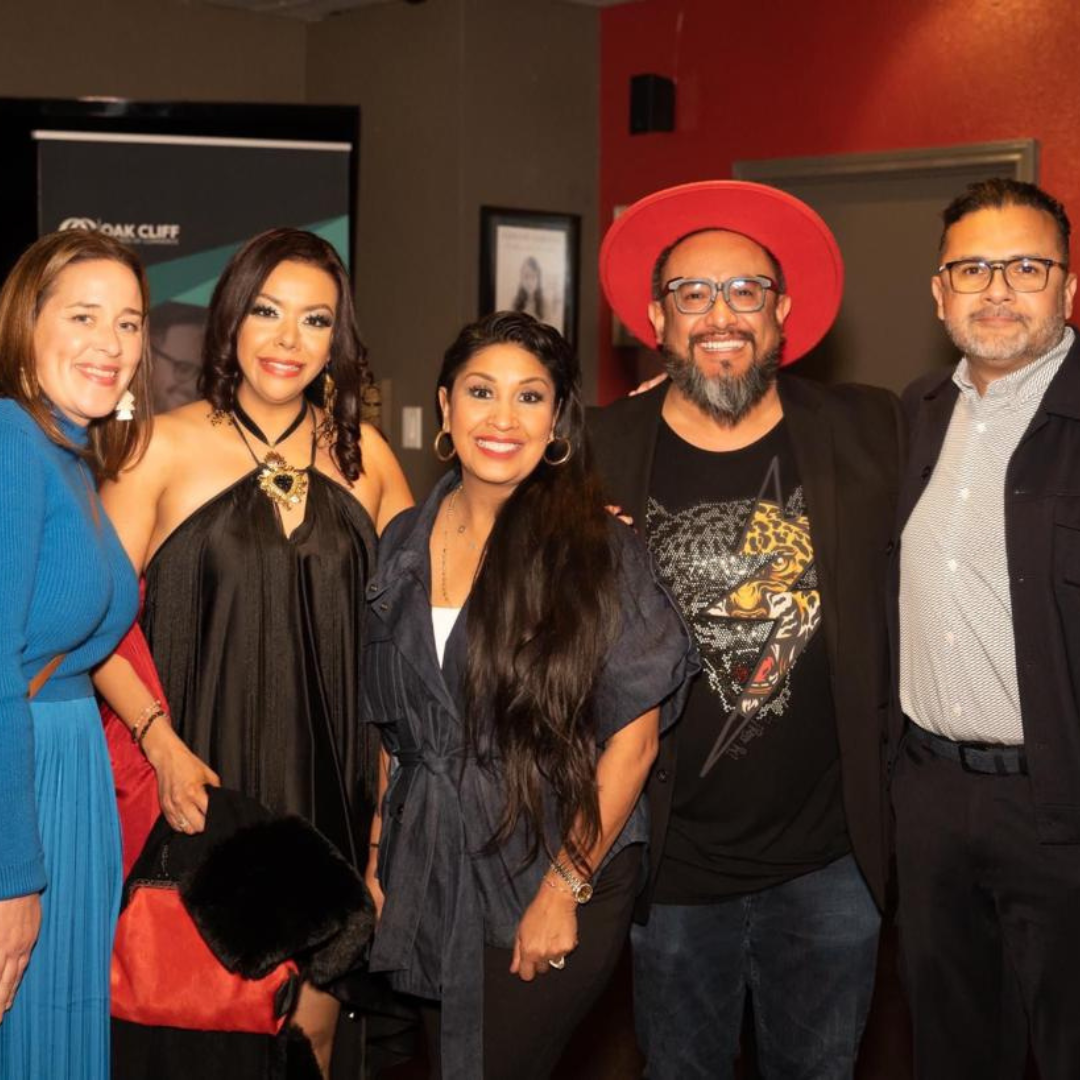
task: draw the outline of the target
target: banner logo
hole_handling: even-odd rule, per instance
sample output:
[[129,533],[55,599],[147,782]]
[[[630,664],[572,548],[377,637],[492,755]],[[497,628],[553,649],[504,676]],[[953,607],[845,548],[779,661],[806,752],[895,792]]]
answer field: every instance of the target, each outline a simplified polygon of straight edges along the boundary
[[110,223],[87,217],[68,217],[59,224],[58,231],[78,230],[97,231],[129,244],[140,245],[177,245],[180,241],[180,224],[124,223]]
[[80,229],[82,230],[91,231],[98,229],[99,223],[92,218],[70,217],[61,222],[58,227],[58,231],[64,231]]

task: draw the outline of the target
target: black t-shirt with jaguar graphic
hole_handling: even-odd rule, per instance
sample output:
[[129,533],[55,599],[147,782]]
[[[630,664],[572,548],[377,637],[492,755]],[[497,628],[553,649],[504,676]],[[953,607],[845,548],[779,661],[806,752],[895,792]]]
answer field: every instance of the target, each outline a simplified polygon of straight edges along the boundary
[[705,903],[775,885],[826,865],[850,849],[842,803],[839,755],[811,531],[791,444],[783,421],[753,445],[733,452],[707,452],[685,442],[661,420],[648,504],[646,536],[659,570],[695,635],[703,663],[674,736],[678,741],[673,807],[654,902],[678,904]]

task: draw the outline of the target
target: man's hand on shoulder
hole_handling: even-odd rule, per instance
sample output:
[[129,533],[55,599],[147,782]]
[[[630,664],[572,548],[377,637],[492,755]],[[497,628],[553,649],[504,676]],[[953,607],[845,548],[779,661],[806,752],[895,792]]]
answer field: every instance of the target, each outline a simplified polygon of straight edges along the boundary
[[668,377],[667,373],[662,373],[641,383],[634,389],[629,392],[628,396],[631,397],[644,393],[658,386],[665,381]]

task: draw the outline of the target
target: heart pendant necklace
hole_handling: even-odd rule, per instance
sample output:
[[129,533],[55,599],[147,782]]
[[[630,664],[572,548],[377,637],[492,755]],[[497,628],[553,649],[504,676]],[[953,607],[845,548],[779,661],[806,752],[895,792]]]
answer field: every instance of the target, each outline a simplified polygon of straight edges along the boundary
[[[301,469],[290,466],[286,459],[274,449],[297,430],[309,413],[310,407],[305,399],[296,417],[278,437],[271,442],[237,401],[233,410],[234,423],[241,438],[256,464],[260,466],[258,482],[261,491],[277,506],[288,511],[303,501],[308,490],[308,470],[311,466]],[[245,429],[253,436],[270,448],[263,460],[259,460],[244,433]],[[317,433],[313,428],[312,449],[312,465],[314,461]]]

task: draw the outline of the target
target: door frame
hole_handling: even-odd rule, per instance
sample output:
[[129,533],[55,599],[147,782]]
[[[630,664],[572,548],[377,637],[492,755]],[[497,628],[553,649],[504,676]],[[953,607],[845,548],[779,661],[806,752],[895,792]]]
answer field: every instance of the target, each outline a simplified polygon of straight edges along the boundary
[[1038,139],[1024,138],[940,147],[782,158],[750,159],[734,162],[732,168],[733,178],[761,182],[789,182],[844,179],[861,180],[877,177],[916,178],[921,175],[961,172],[980,166],[1000,167],[1003,174],[1021,181],[1038,183],[1040,152]]

